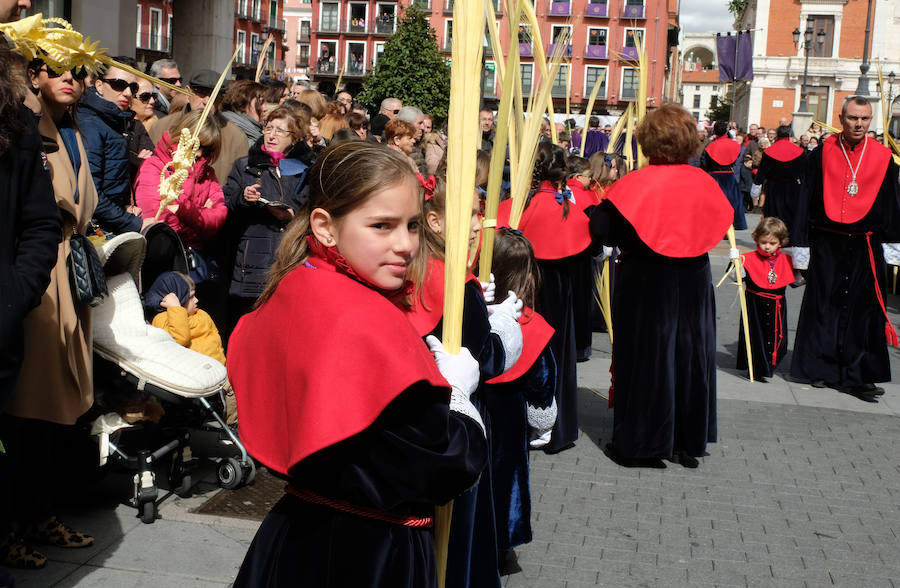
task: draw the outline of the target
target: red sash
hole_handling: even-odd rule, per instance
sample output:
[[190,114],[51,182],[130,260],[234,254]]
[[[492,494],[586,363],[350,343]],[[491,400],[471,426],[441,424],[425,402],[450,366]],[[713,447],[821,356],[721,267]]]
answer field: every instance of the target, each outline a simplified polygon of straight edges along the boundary
[[722,240],[733,220],[734,210],[714,179],[704,171],[686,164],[652,164],[621,178],[607,190],[606,197],[633,226],[641,240],[654,251],[663,256],[680,258],[695,257],[705,254]]
[[[856,177],[858,192],[855,196],[850,196],[847,190],[852,180],[852,173],[838,141],[840,135],[832,135],[826,139],[822,147],[823,193],[825,213],[829,219],[837,223],[852,224],[862,219],[870,211],[881,188],[891,157],[891,151],[873,139],[866,137],[865,156],[860,164]],[[859,143],[853,151],[844,145],[851,164],[855,170],[863,151],[863,144]]]
[[741,145],[726,135],[724,135],[708,144],[705,150],[712,160],[720,165],[729,166],[735,163],[741,151]]

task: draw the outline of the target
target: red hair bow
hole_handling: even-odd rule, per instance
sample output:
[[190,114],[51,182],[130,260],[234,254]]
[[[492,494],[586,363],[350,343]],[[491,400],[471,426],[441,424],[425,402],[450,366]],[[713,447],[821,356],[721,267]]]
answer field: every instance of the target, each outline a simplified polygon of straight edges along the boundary
[[427,201],[433,196],[436,184],[435,176],[433,174],[427,178],[423,177],[420,173],[416,173],[416,176],[419,183],[423,188],[425,193],[424,196],[424,200]]

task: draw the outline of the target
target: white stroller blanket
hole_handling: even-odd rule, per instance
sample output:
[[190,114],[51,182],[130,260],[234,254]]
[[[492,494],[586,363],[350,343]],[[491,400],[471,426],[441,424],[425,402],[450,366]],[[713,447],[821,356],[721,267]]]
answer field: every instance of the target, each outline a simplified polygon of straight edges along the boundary
[[196,398],[209,396],[221,390],[225,384],[227,376],[225,366],[211,358],[181,346],[167,333],[146,323],[140,296],[132,274],[127,273],[107,277],[108,295],[93,311],[94,350],[102,357],[111,361],[138,378],[138,388],[142,389],[147,382],[185,398]]

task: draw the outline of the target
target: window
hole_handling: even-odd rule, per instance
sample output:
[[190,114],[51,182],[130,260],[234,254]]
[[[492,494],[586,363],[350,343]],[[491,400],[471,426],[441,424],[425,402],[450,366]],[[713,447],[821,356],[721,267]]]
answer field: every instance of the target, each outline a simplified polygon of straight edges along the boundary
[[700,113],[697,111],[693,111],[692,114],[695,120],[699,121],[700,117]]
[[569,0],[550,0],[550,16],[568,16],[570,13],[570,4]]
[[588,27],[586,57],[605,59],[607,56],[607,40],[608,28]]
[[714,95],[710,97],[710,104],[709,108],[712,109],[716,108],[718,101],[718,97]]
[[142,29],[142,8],[140,4],[137,7],[137,18],[136,41],[136,48],[144,48],[141,37]]
[[700,85],[695,85],[695,91],[700,91],[701,88]]
[[530,95],[532,91],[533,71],[533,63],[521,63],[520,68],[521,86],[523,95]]
[[586,9],[586,15],[590,17],[599,17],[603,18],[608,16],[608,6],[607,0],[589,0]]
[[643,0],[626,0],[623,15],[626,18],[644,18],[644,5]]
[[311,21],[301,20],[299,26],[299,37],[298,41],[309,42],[310,38]]
[[354,33],[362,33],[366,32],[367,16],[367,4],[363,3],[350,3],[349,8],[348,21],[346,31]]
[[571,25],[554,25],[551,29],[551,42],[548,49],[548,59],[556,51],[558,45],[565,45],[565,55],[567,56],[571,55]]
[[621,100],[625,101],[634,100],[637,96],[639,85],[639,78],[637,70],[634,68],[627,67],[622,69],[622,83]]
[[496,86],[495,63],[490,61],[486,61],[482,74],[483,78],[483,96],[496,96]]
[[259,21],[261,18],[260,13],[261,7],[260,0],[252,0],[251,11],[250,15],[252,19]]
[[345,71],[349,75],[362,75],[365,71],[365,42],[347,42],[346,59],[347,63]]
[[377,17],[376,24],[376,33],[391,34],[395,31],[396,15],[396,5],[392,3],[388,4],[378,4],[376,10]]
[[425,11],[430,11],[430,4],[429,0],[413,0],[413,4],[415,7]]
[[277,10],[278,6],[277,0],[270,0],[269,15],[268,21],[270,27],[274,28],[278,26]]
[[453,20],[448,18],[445,22],[443,45],[444,49],[448,51],[452,49]]
[[385,42],[374,42],[374,50],[373,67],[375,66],[380,58],[384,51]]
[[337,45],[335,41],[327,41],[321,43],[316,66],[317,73],[336,74],[336,61]]
[[302,45],[298,47],[299,53],[299,60],[298,67],[309,67],[310,45]]
[[238,55],[237,61],[242,64],[247,63],[246,52],[246,31],[242,30],[238,30],[236,34],[236,48],[240,48]]
[[568,93],[569,81],[568,76],[569,66],[566,64],[561,64],[556,74],[551,91],[552,96],[560,96],[565,97]]
[[240,0],[238,12],[239,16],[243,16],[245,19],[248,14],[247,7],[247,0]]
[[[813,32],[813,42],[810,55],[817,57],[832,57],[834,40],[834,25],[835,23],[833,15],[809,15],[807,18],[807,23],[812,24]],[[825,32],[825,36],[824,43],[820,45],[817,41],[817,34],[820,30]]]
[[518,42],[521,44],[526,44],[531,45],[533,38],[531,32],[531,26],[526,24],[520,24],[518,30]]
[[339,4],[336,2],[321,2],[320,25],[320,30],[324,32],[338,32],[339,14]]
[[172,49],[172,41],[173,21],[174,17],[171,13],[168,17],[166,42],[164,51],[171,53]]
[[701,95],[697,94],[696,93],[693,97],[693,108],[700,108],[701,104]]
[[718,87],[719,86],[715,85],[711,87],[713,92],[718,92]]
[[162,43],[161,39],[162,35],[162,11],[157,9],[151,8],[150,11],[150,31],[148,48],[155,51],[161,51]]
[[606,78],[607,68],[599,66],[586,66],[585,73],[585,85],[583,93],[583,96],[589,96],[598,78],[603,77],[598,90],[597,97],[599,99],[606,99]]
[[255,33],[250,33],[250,61],[247,63],[257,63],[260,42],[259,35]]
[[625,47],[636,47],[638,38],[643,44],[644,34],[644,29],[633,29],[625,28]]

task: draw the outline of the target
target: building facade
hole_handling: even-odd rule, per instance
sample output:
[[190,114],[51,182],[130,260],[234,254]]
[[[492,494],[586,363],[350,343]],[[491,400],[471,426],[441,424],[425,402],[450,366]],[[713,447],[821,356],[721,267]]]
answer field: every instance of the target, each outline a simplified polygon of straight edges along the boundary
[[[276,78],[284,75],[286,66],[286,55],[290,47],[287,42],[286,27],[283,11],[284,0],[233,0],[235,5],[234,32],[234,50],[239,50],[233,66],[233,70],[236,78],[254,78],[259,59],[264,59],[266,63],[263,71]],[[265,44],[270,35],[273,41],[266,49]]]
[[[891,70],[900,75],[900,3],[863,0],[751,0],[741,19],[740,28],[754,30],[754,80],[746,86],[737,105],[741,118],[736,119],[743,124],[758,123],[766,127],[776,126],[781,118],[790,119],[799,108],[806,61],[805,29],[812,28],[809,50],[807,82],[807,105],[813,119],[839,127],[838,117],[844,98],[857,93],[866,35],[867,11],[871,6],[869,45],[869,96],[877,94],[877,66],[881,66],[886,77]],[[872,129],[881,129],[880,104],[876,104]],[[795,29],[800,33],[798,43],[794,39]]]
[[709,109],[715,107],[723,98],[727,90],[726,83],[719,80],[719,72],[717,67],[715,33],[687,33],[682,38],[681,86],[678,101],[699,121],[710,120]]
[[[544,50],[549,56],[555,43],[569,32],[568,63],[563,65],[553,83],[552,96],[562,109],[568,90],[573,113],[583,111],[595,81],[602,76],[603,80],[595,104],[595,112],[620,112],[637,96],[638,76],[633,61],[637,59],[636,38],[643,39],[648,56],[649,79],[648,106],[657,106],[669,93],[666,85],[671,53],[677,41],[677,0],[536,0],[535,9]],[[310,65],[313,78],[334,80],[339,76],[350,86],[359,82],[375,65],[386,41],[396,28],[401,13],[409,4],[409,0],[317,0],[313,2]],[[453,28],[453,0],[415,0],[415,5],[426,12],[440,48],[450,58]],[[516,23],[523,87],[526,94],[538,73],[533,55],[536,36],[528,25]],[[496,59],[485,36],[484,98],[489,101],[498,97],[499,90],[495,77]],[[495,0],[498,27],[504,56],[509,50],[509,24],[500,4]]]
[[312,0],[284,0],[284,16],[287,26],[285,37],[286,43],[289,48],[286,60],[285,75],[294,79],[309,79],[310,53],[310,48],[312,25]]

